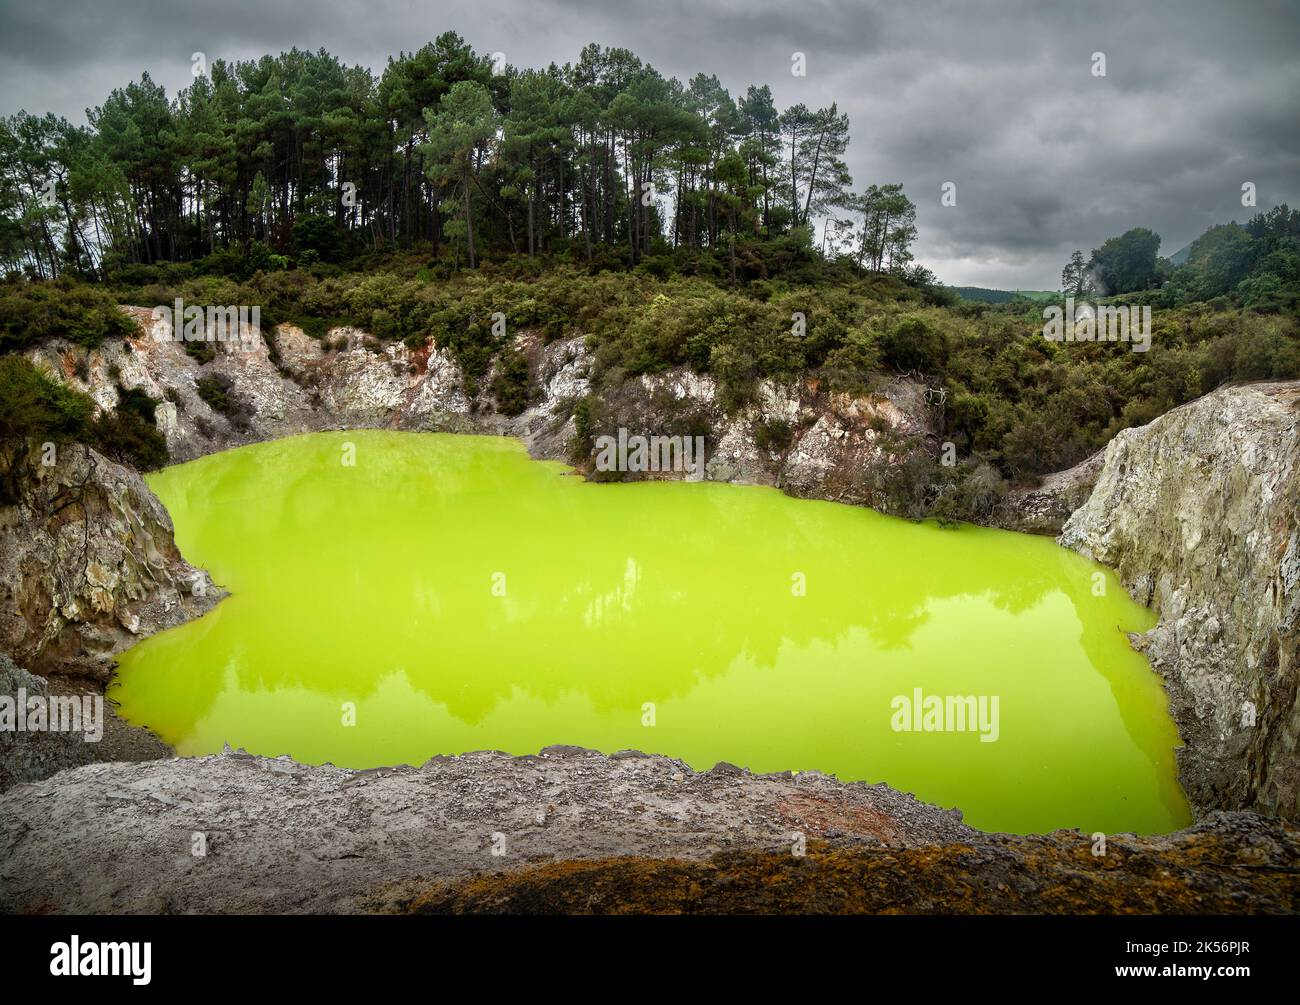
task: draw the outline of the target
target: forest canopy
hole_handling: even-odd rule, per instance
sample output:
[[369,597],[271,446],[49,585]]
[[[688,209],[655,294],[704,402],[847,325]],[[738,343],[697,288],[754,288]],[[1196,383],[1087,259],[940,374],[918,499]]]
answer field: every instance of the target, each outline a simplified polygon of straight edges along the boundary
[[221,255],[253,256],[272,268],[283,255],[303,264],[338,261],[362,252],[426,246],[472,265],[485,253],[566,253],[571,260],[632,265],[667,249],[714,249],[737,268],[737,242],[787,239],[811,248],[819,220],[821,253],[849,255],[860,267],[901,272],[911,267],[916,210],[898,184],[872,185],[856,194],[844,159],[850,123],[837,106],[777,108],[768,86],[754,85],[735,97],[713,75],[698,74],[685,83],[664,75],[625,49],[586,45],[574,62],[537,69],[499,67],[450,31],[416,51],[392,57],[380,75],[326,53],[298,51],[233,63],[217,60],[173,99],[146,74],[88,110],[89,126],[23,112],[0,120],[0,269],[42,279],[68,273],[92,279],[134,264],[212,259],[221,272]]

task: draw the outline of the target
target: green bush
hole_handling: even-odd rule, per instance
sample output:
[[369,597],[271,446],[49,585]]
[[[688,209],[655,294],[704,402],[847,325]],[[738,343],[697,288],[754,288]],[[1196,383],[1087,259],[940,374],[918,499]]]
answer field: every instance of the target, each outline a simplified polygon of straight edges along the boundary
[[86,439],[89,444],[109,458],[143,471],[153,470],[167,464],[168,454],[165,438],[151,422],[145,420],[136,411],[120,410],[116,412],[103,412],[92,421]]
[[11,443],[27,440],[67,442],[83,435],[94,408],[90,398],[61,384],[24,357],[10,355],[0,357],[0,441]]
[[20,351],[50,338],[65,338],[79,345],[94,348],[109,338],[120,338],[135,332],[135,324],[119,310],[115,301],[101,289],[65,280],[55,282],[6,282],[0,285],[0,352]]
[[794,431],[790,424],[781,419],[773,419],[757,424],[754,431],[755,443],[759,449],[782,452],[788,448],[793,440]]
[[230,410],[231,405],[226,386],[215,377],[204,377],[197,380],[196,387],[199,397],[215,411],[224,414]]
[[301,264],[309,264],[313,261],[338,262],[343,254],[346,236],[334,219],[323,216],[306,215],[298,217],[294,222],[292,230],[293,246]]
[[156,409],[159,403],[140,388],[129,389],[119,386],[117,388],[118,395],[117,412],[132,412],[144,421],[152,424],[155,420]]
[[530,401],[530,375],[527,357],[522,353],[512,349],[507,349],[498,357],[497,368],[492,381],[492,391],[497,403],[498,412],[510,416],[515,416],[526,410]]
[[[548,340],[582,334],[592,355],[592,416],[627,377],[685,367],[718,379],[721,406],[732,413],[752,401],[759,381],[819,378],[822,390],[865,395],[902,372],[918,375],[942,419],[942,436],[983,457],[1007,478],[1028,479],[1080,460],[1128,425],[1140,424],[1227,381],[1300,376],[1300,352],[1295,299],[1300,259],[1285,240],[1259,258],[1258,268],[1212,302],[1183,303],[1176,269],[1168,287],[1127,295],[1126,300],[1155,303],[1152,351],[1134,354],[1126,344],[1048,343],[1042,338],[1042,303],[939,305],[920,279],[858,275],[847,265],[823,262],[797,241],[736,242],[740,284],[731,288],[729,261],[700,250],[659,248],[634,272],[618,256],[596,248],[590,269],[580,240],[552,259],[500,258],[471,273],[427,254],[378,253],[349,262],[349,268],[278,269],[269,249],[252,248],[265,270],[256,272],[242,255],[224,251],[192,263],[121,267],[108,288],[70,282],[0,282],[0,349],[18,352],[56,334],[88,346],[129,333],[133,325],[114,304],[259,304],[266,331],[273,319],[293,321],[322,342],[331,326],[354,325],[385,342],[400,340],[417,350],[431,339],[454,357],[474,398],[495,359],[521,331],[535,331]],[[530,402],[529,381],[518,353],[501,356],[492,390],[504,412],[521,412]],[[215,357],[213,343],[185,342],[184,349],[202,363]],[[69,364],[89,377],[83,356]]]
[[929,325],[920,317],[908,316],[893,327],[881,338],[880,345],[884,363],[902,372],[917,372],[928,375],[940,375],[947,361],[947,347],[942,333]]
[[22,464],[29,462],[32,444],[83,442],[112,459],[147,471],[161,466],[169,460],[165,439],[153,423],[153,412],[158,403],[141,391],[119,390],[119,409],[92,418],[95,406],[88,396],[68,388],[21,356],[0,356],[0,440],[9,464],[0,474],[0,500],[11,504],[17,497],[17,483]]
[[980,460],[968,460],[953,468],[943,470],[937,489],[937,497],[932,504],[928,514],[938,520],[941,525],[948,526],[961,522],[980,523],[988,519],[1007,492],[1006,483],[996,468]]

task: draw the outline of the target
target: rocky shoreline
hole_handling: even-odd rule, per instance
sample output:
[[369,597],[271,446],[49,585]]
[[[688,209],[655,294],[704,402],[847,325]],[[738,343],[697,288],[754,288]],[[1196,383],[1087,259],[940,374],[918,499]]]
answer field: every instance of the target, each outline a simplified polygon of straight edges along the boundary
[[1017,912],[1293,912],[1300,908],[1300,829],[1251,814],[1217,814],[1178,834],[1156,837],[1111,836],[1102,848],[1094,836],[1071,831],[1028,837],[983,834],[963,824],[959,812],[939,809],[883,786],[841,782],[817,772],[756,776],[726,763],[699,774],[678,760],[628,751],[608,756],[581,748],[553,747],[523,758],[492,751],[432,759],[423,766],[354,771],[236,753],[133,764],[97,764],[65,771],[51,782],[16,787],[0,800],[0,910],[23,913],[356,912],[711,910]]
[[1147,426],[1123,431],[1107,446],[1094,489],[1064,525],[1059,543],[1114,569],[1130,595],[1159,614],[1159,624],[1135,642],[1164,680],[1184,745],[1178,751],[1179,777],[1196,814],[1218,809],[1252,809],[1293,820],[1300,816],[1300,703],[1296,702],[1300,673],[1300,381],[1263,383],[1225,388],[1169,412]]

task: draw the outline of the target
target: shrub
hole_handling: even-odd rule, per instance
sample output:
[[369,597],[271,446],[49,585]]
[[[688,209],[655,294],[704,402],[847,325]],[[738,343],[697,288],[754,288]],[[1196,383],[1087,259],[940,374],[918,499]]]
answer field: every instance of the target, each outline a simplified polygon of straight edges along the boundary
[[511,416],[519,415],[528,408],[530,400],[530,377],[528,360],[524,354],[514,349],[508,349],[498,358],[497,368],[492,381],[492,392],[496,400],[498,412]]
[[830,391],[839,393],[858,394],[866,393],[870,388],[872,376],[880,371],[881,356],[876,343],[863,333],[853,333],[846,344],[829,352],[821,369],[821,373]]
[[23,356],[0,356],[0,441],[13,442],[31,439],[65,442],[81,436],[95,407],[89,396],[65,387]]
[[773,419],[757,424],[754,433],[756,447],[762,450],[770,450],[781,452],[787,449],[793,440],[794,431],[790,424],[780,419]]
[[107,338],[121,338],[135,332],[135,324],[119,310],[113,299],[100,289],[68,281],[53,282],[6,282],[0,286],[0,352],[20,351],[50,338],[61,337],[85,347],[97,347]]
[[938,520],[941,525],[950,526],[960,522],[980,523],[987,520],[1006,493],[1007,485],[995,467],[983,461],[967,460],[957,467],[944,470],[952,473],[940,482],[937,497],[931,506],[929,514]]
[[947,360],[947,347],[942,333],[932,327],[919,317],[912,316],[905,318],[881,338],[881,349],[884,362],[902,372],[917,372],[933,375],[941,373]]
[[344,234],[334,219],[325,216],[301,215],[295,220],[292,230],[293,246],[301,264],[310,264],[315,261],[336,262],[341,258],[345,243]]
[[88,431],[87,442],[106,456],[121,463],[130,465],[141,471],[149,471],[165,465],[169,457],[165,439],[152,422],[145,420],[137,411],[120,409],[115,412],[104,412],[93,420]]
[[196,386],[200,396],[214,412],[223,412],[230,407],[230,399],[226,397],[226,390],[215,377],[200,377]]
[[136,388],[128,389],[119,385],[117,389],[118,395],[117,412],[130,412],[149,423],[154,423],[156,410],[159,402],[142,389]]

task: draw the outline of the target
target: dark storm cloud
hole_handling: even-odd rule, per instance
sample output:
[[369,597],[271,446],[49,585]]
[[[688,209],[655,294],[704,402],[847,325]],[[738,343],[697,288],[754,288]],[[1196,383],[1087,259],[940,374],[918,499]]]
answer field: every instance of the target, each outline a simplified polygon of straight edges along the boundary
[[[0,4],[0,112],[51,110],[82,122],[84,109],[144,70],[173,91],[189,82],[191,53],[246,59],[292,46],[328,49],[344,60],[381,70],[388,55],[414,48],[450,28],[483,52],[502,51],[515,66],[570,62],[588,40],[625,47],[682,81],[700,71],[717,74],[736,96],[750,83],[770,83],[779,104],[838,102],[853,122],[849,161],[856,183],[901,181],[918,205],[918,257],[949,283],[1055,289],[1065,257],[1134,226],[1150,226],[1164,237],[1163,253],[1175,252],[1210,224],[1251,215],[1239,202],[1242,182],[1256,183],[1261,208],[1300,199],[1300,3],[1281,0],[1236,4],[1189,0],[1083,2],[1049,8],[1040,2],[868,3],[850,0],[486,0],[456,5],[395,0],[311,0],[216,3],[197,0],[23,1]],[[948,180],[957,184],[957,206],[940,206],[940,186]],[[1106,77],[1092,77],[1090,57],[1097,50],[1106,54]],[[807,77],[791,76],[791,53],[806,53]]]

